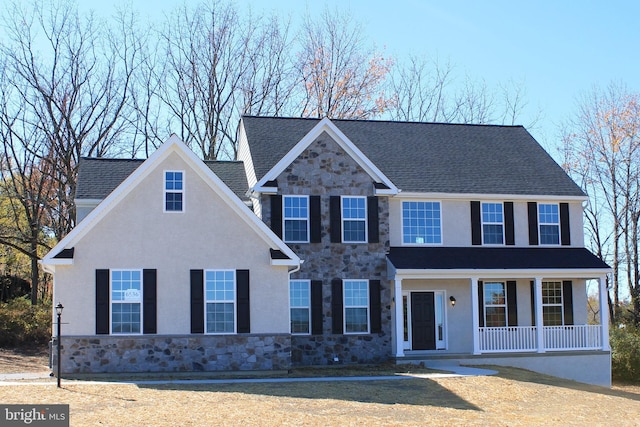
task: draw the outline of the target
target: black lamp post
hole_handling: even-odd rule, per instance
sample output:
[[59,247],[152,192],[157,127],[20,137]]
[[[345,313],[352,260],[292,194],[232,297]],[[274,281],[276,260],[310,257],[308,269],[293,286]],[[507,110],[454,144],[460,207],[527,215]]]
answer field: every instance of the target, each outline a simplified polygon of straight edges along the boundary
[[55,307],[57,316],[57,387],[60,388],[61,384],[61,317],[64,306],[60,303]]

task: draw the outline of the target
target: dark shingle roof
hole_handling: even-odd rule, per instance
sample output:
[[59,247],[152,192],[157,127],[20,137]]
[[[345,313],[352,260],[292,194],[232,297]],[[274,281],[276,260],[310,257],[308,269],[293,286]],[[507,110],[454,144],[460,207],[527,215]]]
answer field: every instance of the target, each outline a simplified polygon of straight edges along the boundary
[[79,163],[78,182],[76,192],[76,199],[103,199],[142,164],[143,160],[133,159],[82,158]]
[[545,248],[511,247],[490,248],[484,247],[391,247],[388,256],[389,261],[398,269],[494,269],[498,270],[511,269],[596,269],[600,270],[609,269],[608,265],[584,248]]
[[[76,199],[103,199],[107,196],[122,182],[142,164],[144,160],[134,159],[83,158],[79,162],[78,183],[76,193]],[[243,201],[249,200],[245,193],[248,187],[243,163],[236,161],[205,161],[206,165]]]
[[[522,126],[510,126],[343,120],[331,120],[401,191],[410,192],[574,196],[584,196],[583,192],[551,157]],[[298,142],[318,123],[320,119],[280,118],[245,116],[243,121],[252,156],[253,163],[259,180]]]

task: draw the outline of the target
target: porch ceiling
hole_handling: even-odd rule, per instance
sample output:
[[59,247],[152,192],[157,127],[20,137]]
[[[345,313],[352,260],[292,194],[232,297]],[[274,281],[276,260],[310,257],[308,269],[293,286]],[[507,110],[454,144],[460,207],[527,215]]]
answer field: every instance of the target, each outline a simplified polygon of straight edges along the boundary
[[603,271],[610,270],[609,266],[585,248],[562,247],[416,247],[391,247],[387,256],[390,263],[398,270],[584,270]]

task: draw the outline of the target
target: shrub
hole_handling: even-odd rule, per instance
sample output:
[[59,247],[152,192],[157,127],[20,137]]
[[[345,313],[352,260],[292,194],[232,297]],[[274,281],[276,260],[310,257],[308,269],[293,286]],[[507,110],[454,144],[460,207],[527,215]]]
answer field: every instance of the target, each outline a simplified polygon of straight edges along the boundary
[[618,328],[613,328],[610,334],[610,338],[612,350],[612,378],[627,381],[640,381],[640,329],[634,327],[629,324],[624,327]]
[[26,297],[16,298],[6,303],[0,303],[0,346],[5,347],[16,347],[38,345],[46,344],[51,338],[51,334],[52,306],[50,301],[44,302],[34,306],[32,305],[28,296]]

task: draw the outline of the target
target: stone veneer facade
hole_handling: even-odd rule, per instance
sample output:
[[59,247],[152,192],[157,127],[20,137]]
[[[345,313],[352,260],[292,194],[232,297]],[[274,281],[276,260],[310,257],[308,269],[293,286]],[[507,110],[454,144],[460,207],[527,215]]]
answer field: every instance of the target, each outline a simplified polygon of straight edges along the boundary
[[[62,372],[67,374],[129,372],[182,372],[207,371],[270,370],[285,370],[291,368],[290,358],[291,350],[290,334],[278,335],[196,335],[164,336],[160,335],[67,337],[62,337]],[[55,341],[53,347],[53,368],[57,368]]]
[[[323,280],[323,335],[292,335],[292,365],[323,365],[335,363],[337,357],[338,363],[366,363],[383,361],[391,357],[391,288],[386,273],[386,253],[389,248],[389,205],[387,197],[378,197],[379,243],[347,244],[330,242],[330,196],[374,196],[373,180],[331,137],[323,132],[277,179],[279,195],[320,195],[322,230],[320,243],[288,244],[304,262],[299,272],[293,274],[291,279]],[[382,327],[380,333],[371,334],[337,335],[332,333],[331,282],[333,278],[380,280],[381,290]],[[262,220],[269,226],[271,217],[269,195],[262,195]]]

